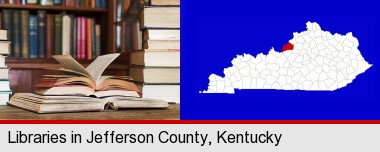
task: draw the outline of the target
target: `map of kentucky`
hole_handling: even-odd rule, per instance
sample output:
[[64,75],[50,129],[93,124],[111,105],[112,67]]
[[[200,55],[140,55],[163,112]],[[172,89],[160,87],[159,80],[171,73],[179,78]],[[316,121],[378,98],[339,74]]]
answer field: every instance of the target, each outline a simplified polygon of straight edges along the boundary
[[363,57],[358,49],[359,43],[358,39],[350,32],[345,35],[337,34],[339,33],[332,34],[328,31],[323,31],[318,23],[314,22],[306,22],[307,30],[299,33],[293,33],[294,37],[283,47],[282,52],[278,52],[271,48],[267,55],[260,53],[255,57],[249,54],[238,55],[232,61],[232,67],[224,68],[224,78],[213,73],[209,77],[208,89],[199,93],[225,93],[234,94],[236,89],[264,89],[287,90],[327,91],[333,91],[344,87],[353,82],[358,75],[363,73],[372,66]]

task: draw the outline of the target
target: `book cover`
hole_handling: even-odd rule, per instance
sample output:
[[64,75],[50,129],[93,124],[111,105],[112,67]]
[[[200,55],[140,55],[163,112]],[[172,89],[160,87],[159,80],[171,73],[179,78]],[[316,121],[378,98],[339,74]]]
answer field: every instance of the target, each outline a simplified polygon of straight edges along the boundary
[[71,39],[71,19],[69,15],[64,15],[62,18],[62,55],[70,55],[70,49],[71,43],[70,45]]
[[12,13],[12,20],[13,18],[12,26],[13,30],[11,31],[13,32],[12,34],[13,36],[11,40],[13,49],[13,56],[16,57],[21,57],[21,31],[20,33],[21,27],[20,21],[21,19],[21,11],[19,10],[14,10]]
[[21,13],[21,47],[22,57],[24,58],[28,58],[29,56],[29,11],[27,10],[22,10]]
[[87,24],[86,24],[87,22],[85,17],[81,17],[81,28],[80,26],[81,30],[81,47],[80,51],[81,57],[80,59],[86,59],[86,52],[87,48],[86,44],[87,40],[86,35],[86,30]]
[[38,56],[38,23],[38,19],[37,15],[30,15],[29,18],[29,46],[30,52],[29,57],[32,58],[37,58]]
[[53,54],[57,55],[61,55],[62,53],[62,15],[60,14],[56,14],[54,17],[54,31],[55,35],[53,36],[55,36],[54,40],[55,48],[55,53]]
[[46,35],[48,39],[47,38],[46,47],[46,58],[50,59],[51,57],[52,59],[52,56],[55,50],[53,49],[55,49],[54,44],[55,41],[53,40],[55,39],[54,32],[54,15],[52,14],[48,14],[47,17],[46,26],[47,30]]
[[77,34],[76,38],[77,36],[76,41],[77,41],[76,46],[77,46],[76,49],[77,52],[76,53],[77,55],[75,56],[79,59],[81,59],[81,51],[82,45],[81,47],[82,43],[81,45],[82,41],[82,36],[81,38],[82,31],[81,26],[82,22],[81,17],[77,17],[76,19],[77,23],[76,21],[77,25],[76,26],[77,31],[76,34]]
[[46,11],[43,11],[39,10],[38,12],[37,10],[38,18],[38,49],[39,53],[38,54],[40,58],[45,58],[46,52]]

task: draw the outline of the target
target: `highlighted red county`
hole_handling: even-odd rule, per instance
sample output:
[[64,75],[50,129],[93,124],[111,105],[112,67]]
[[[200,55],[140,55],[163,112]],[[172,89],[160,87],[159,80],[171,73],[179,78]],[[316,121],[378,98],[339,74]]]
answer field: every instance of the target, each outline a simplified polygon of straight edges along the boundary
[[282,49],[282,53],[283,52],[290,50],[293,50],[294,49],[294,45],[292,43],[288,42],[288,44],[284,45]]

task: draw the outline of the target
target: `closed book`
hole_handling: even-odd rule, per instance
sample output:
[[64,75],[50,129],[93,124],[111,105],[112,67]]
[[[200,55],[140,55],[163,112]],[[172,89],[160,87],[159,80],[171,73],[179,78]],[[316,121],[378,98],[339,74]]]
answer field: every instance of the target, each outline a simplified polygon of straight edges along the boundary
[[101,3],[102,7],[103,8],[107,8],[108,6],[108,0],[101,0],[102,5]]
[[37,4],[37,0],[26,0],[27,4]]
[[11,90],[7,91],[4,91],[0,92],[0,105],[8,105],[6,103],[8,102],[11,94],[12,94]]
[[180,0],[150,0],[150,5],[155,6],[179,6],[180,4]]
[[71,19],[69,15],[64,15],[62,18],[62,55],[70,55],[70,49],[71,43],[70,45],[71,39]]
[[150,28],[155,28],[159,29],[166,28],[170,28],[179,29],[180,27],[180,8],[178,7],[145,7],[142,11],[140,16],[141,29]]
[[149,41],[145,41],[143,44],[144,49],[180,49],[180,41],[178,40],[147,40]]
[[22,4],[22,0],[15,0],[15,4]]
[[95,48],[96,56],[100,56],[101,54],[101,28],[99,24],[95,25]]
[[137,84],[137,87],[141,90],[142,94],[142,98],[160,99],[169,102],[180,103],[180,85],[159,85],[161,84],[156,85],[142,84]]
[[55,53],[53,54],[58,55],[62,55],[62,16],[61,14],[57,14],[56,16],[55,14],[54,25],[54,31],[55,35],[53,36],[55,36],[54,40],[55,48]]
[[6,63],[5,65],[5,60],[6,56],[0,55],[0,68],[7,68]]
[[76,55],[78,59],[81,59],[81,51],[82,45],[81,47],[82,43],[81,45],[82,41],[82,36],[81,38],[82,31],[81,33],[82,29],[81,26],[82,22],[81,17],[77,17],[76,19],[77,23],[76,30],[77,28],[77,50],[76,48],[77,52],[76,51],[77,55]]
[[180,30],[176,29],[175,30],[157,29],[146,29],[145,31],[144,29],[143,35],[144,41],[153,40],[180,40]]
[[3,22],[2,24],[3,21],[2,16],[3,18],[1,11],[0,14],[0,29],[3,29]]
[[0,39],[1,41],[8,40],[9,40],[8,37],[8,30],[0,29]]
[[55,50],[54,43],[55,43],[54,39],[55,39],[54,33],[55,35],[54,28],[54,16],[53,14],[49,14],[47,15],[46,28],[47,29],[46,36],[47,37],[46,44],[46,58],[51,59],[53,54],[54,54]]
[[180,84],[180,68],[178,67],[162,67],[136,66],[132,65],[129,69],[130,69],[129,73],[132,78],[136,82],[148,84]]
[[21,57],[21,23],[21,11],[19,10],[14,10],[12,13],[12,20],[13,20],[12,24],[13,32],[12,34],[13,36],[11,40],[13,49],[13,56],[16,57]]
[[54,3],[53,1],[54,5],[58,5],[58,6],[63,4],[63,1],[62,3],[63,0],[54,0]]
[[0,92],[9,91],[10,91],[10,86],[9,83],[10,85],[10,80],[8,79],[0,79]]
[[[13,38],[12,33],[13,33],[12,30],[12,25],[11,27],[12,22],[11,18],[12,10],[7,9],[3,9],[2,12],[2,25],[3,29],[7,30],[7,40],[12,40],[12,36]],[[10,49],[9,51],[11,51]]]
[[86,24],[87,22],[85,17],[81,17],[81,51],[80,49],[81,58],[79,59],[86,59],[86,52],[87,48],[86,41],[87,43],[86,34],[86,30],[87,24]]
[[101,2],[101,0],[95,0],[95,7],[97,8],[101,8],[102,7]]
[[0,55],[8,55],[10,52],[10,42],[8,41],[0,41]]
[[91,32],[92,34],[91,29],[91,20],[92,20],[91,18],[87,18],[86,21],[86,46],[87,44],[86,54],[87,60],[91,60],[92,58],[92,39]]
[[38,54],[39,58],[45,58],[46,54],[46,11],[42,11],[40,10],[37,12],[38,16],[38,49],[39,53]]
[[71,56],[72,54],[73,58],[77,58],[77,24],[78,20],[77,22],[77,17],[73,17],[72,20],[73,21],[72,24],[72,44],[71,42],[72,49],[71,49],[72,51]]
[[22,57],[24,58],[28,58],[29,56],[29,11],[27,10],[22,10],[21,13],[21,47]]
[[30,52],[29,55],[30,58],[37,58],[38,56],[38,19],[37,15],[30,15],[29,18],[29,51]]
[[96,48],[95,44],[96,46],[95,39],[95,19],[91,19],[91,45],[92,55],[92,59],[95,59],[97,57],[96,52]]
[[8,80],[9,78],[9,74],[8,76],[9,70],[7,67],[0,67],[0,81],[5,79]]
[[65,6],[76,6],[76,0],[65,0]]
[[54,0],[39,0],[39,5],[54,5]]
[[131,51],[131,58],[130,56],[131,61],[131,65],[151,66],[158,66],[175,67],[179,67],[180,65],[180,51],[178,50],[148,50],[150,49],[146,50]]

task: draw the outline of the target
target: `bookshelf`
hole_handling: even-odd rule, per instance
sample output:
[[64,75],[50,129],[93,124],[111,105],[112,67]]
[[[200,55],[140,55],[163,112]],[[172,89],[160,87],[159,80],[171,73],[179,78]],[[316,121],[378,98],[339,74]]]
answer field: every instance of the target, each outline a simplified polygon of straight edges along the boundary
[[[9,4],[0,4],[0,10],[6,9],[19,10],[27,10],[32,13],[35,13],[40,10],[44,10],[48,13],[55,14],[64,13],[94,18],[100,24],[101,30],[101,54],[116,53],[116,25],[117,23],[116,18],[117,0],[107,0],[107,8],[98,8],[78,6],[52,6]],[[53,59],[41,58],[25,58],[7,57],[6,62],[7,66],[11,69],[9,75],[11,82],[11,88],[15,94],[15,92],[32,92],[32,86],[40,79],[43,74],[53,74],[42,69],[45,68],[60,68],[60,64]],[[105,72],[105,74],[114,75],[128,75],[129,53],[122,53],[122,55],[110,65]],[[86,66],[91,63],[93,60],[82,59],[77,61]],[[124,3],[129,4],[129,0],[125,0]]]

